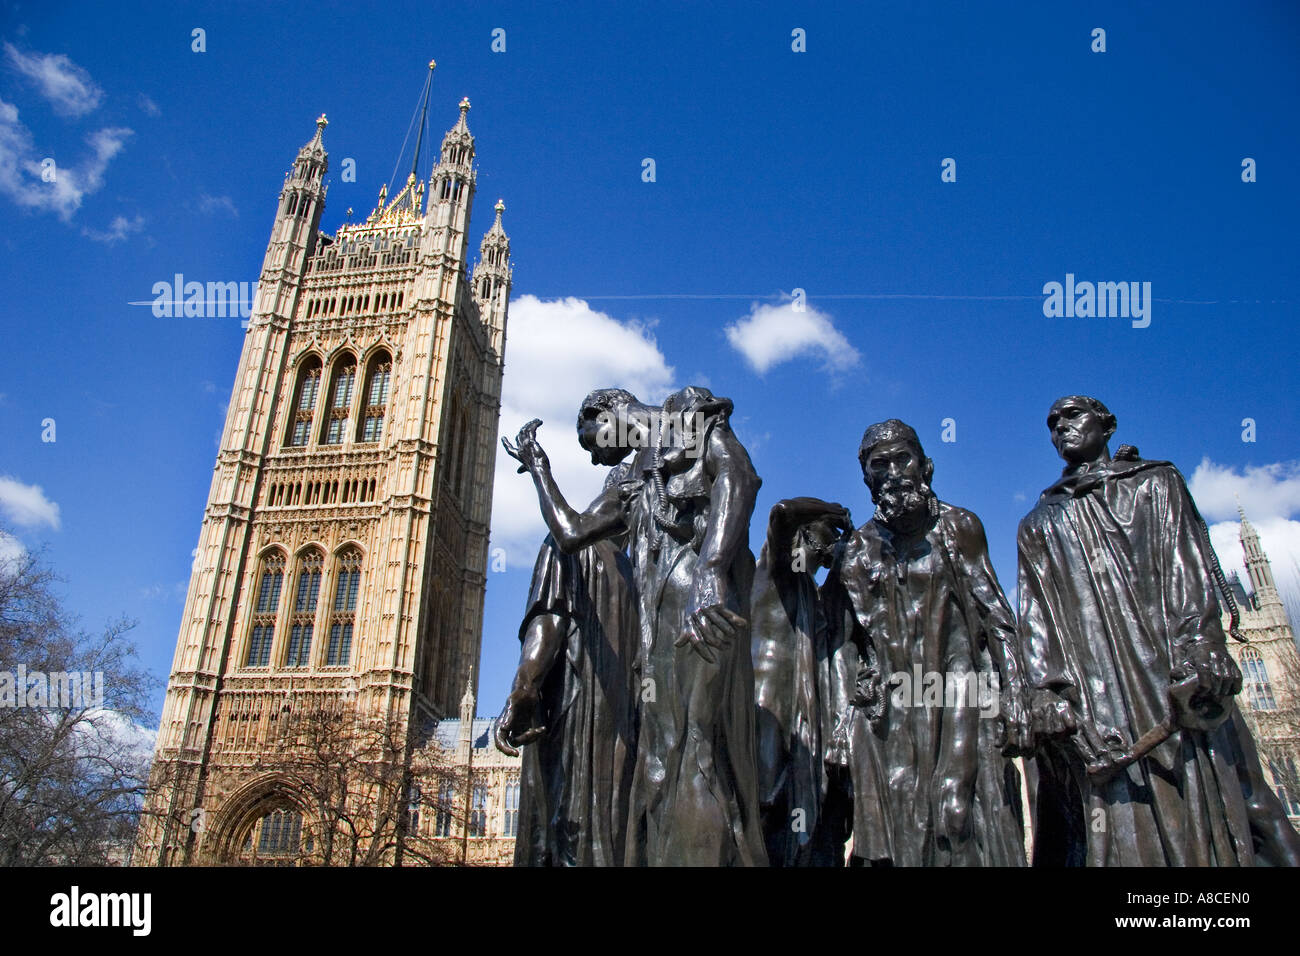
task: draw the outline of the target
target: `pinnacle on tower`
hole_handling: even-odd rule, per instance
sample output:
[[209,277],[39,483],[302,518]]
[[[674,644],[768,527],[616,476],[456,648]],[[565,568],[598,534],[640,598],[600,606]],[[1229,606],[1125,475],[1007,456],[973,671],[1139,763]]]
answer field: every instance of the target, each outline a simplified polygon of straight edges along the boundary
[[504,318],[512,280],[512,267],[510,261],[510,240],[504,229],[502,218],[506,205],[499,198],[494,208],[496,215],[492,225],[480,243],[479,260],[473,271],[471,282],[473,293],[479,305],[482,318],[489,330],[491,346],[499,359],[502,355],[504,346]]
[[503,280],[508,286],[512,271],[509,260],[510,240],[504,229],[502,218],[505,207],[504,200],[498,199],[494,207],[495,217],[493,224],[483,238],[480,245],[480,259],[474,271],[475,293],[481,301],[486,302],[492,298],[492,292],[501,284],[490,280]]
[[324,112],[316,119],[316,132],[313,137],[308,143],[304,145],[300,151],[300,157],[304,153],[308,153],[324,155],[323,136],[324,128],[328,125],[328,121]]
[[472,665],[468,672],[465,690],[460,702],[461,735],[464,740],[472,736],[472,725],[474,717],[476,704],[473,692],[473,670]]
[[441,163],[447,165],[470,166],[474,157],[474,138],[467,125],[467,114],[471,107],[469,97],[463,97],[459,104],[459,117],[457,122],[443,137],[441,152]]
[[285,184],[289,185],[291,181],[302,182],[319,182],[328,168],[328,156],[323,143],[323,132],[329,121],[323,113],[316,119],[316,131],[312,138],[299,149],[295,163],[285,178]]
[[485,236],[485,241],[488,239],[501,239],[508,242],[508,238],[504,231],[502,221],[502,215],[505,209],[505,205],[503,200],[499,198],[494,206],[495,218],[493,225]]
[[1275,606],[1280,609],[1282,605],[1271,570],[1271,565],[1262,547],[1257,531],[1246,516],[1239,499],[1237,503],[1241,524],[1240,540],[1242,544],[1246,569],[1254,591],[1255,603],[1261,610],[1269,606]]

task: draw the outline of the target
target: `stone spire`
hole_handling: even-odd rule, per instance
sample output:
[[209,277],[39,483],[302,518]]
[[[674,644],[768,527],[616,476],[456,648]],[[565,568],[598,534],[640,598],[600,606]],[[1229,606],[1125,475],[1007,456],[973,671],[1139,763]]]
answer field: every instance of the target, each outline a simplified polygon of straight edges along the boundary
[[511,288],[513,267],[510,262],[510,240],[503,227],[502,216],[505,209],[505,203],[499,199],[495,205],[495,221],[481,241],[479,260],[473,272],[472,286],[482,319],[489,332],[492,347],[499,362],[503,355],[506,308]]
[[467,726],[474,718],[476,702],[473,690],[473,667],[468,672],[465,690],[460,702],[460,717],[462,724]]
[[463,279],[467,271],[467,235],[476,183],[476,172],[473,167],[475,153],[473,136],[467,127],[467,116],[470,106],[468,98],[461,98],[459,119],[453,128],[447,132],[442,141],[439,160],[432,173],[425,225],[432,235],[430,252],[436,255],[450,256],[457,261],[457,269]]
[[458,751],[460,760],[467,760],[473,743],[476,702],[473,692],[473,672],[471,666],[467,679],[465,690],[460,702]]
[[328,169],[328,156],[323,145],[323,132],[329,121],[322,113],[316,120],[316,130],[314,136],[300,148],[293,166],[286,175],[281,196],[284,209],[290,196],[296,195],[299,201],[294,204],[293,214],[300,218],[309,218],[312,211],[310,204],[304,209],[300,202],[305,199],[309,203],[315,200],[323,200],[324,194],[323,178]]
[[1270,563],[1261,545],[1257,531],[1247,518],[1238,499],[1238,510],[1241,522],[1240,538],[1243,548],[1245,565],[1254,593],[1255,603],[1260,610],[1271,608],[1282,609],[1282,604],[1273,576]]
[[264,316],[282,314],[286,321],[293,302],[293,291],[285,284],[288,275],[300,275],[305,258],[313,253],[327,189],[322,180],[328,169],[328,156],[323,145],[323,133],[328,121],[323,113],[318,117],[314,136],[300,148],[292,167],[286,174],[279,198],[275,223],[264,259],[254,310]]
[[316,131],[311,140],[300,149],[299,154],[300,159],[311,157],[319,157],[323,160],[325,156],[323,141],[323,132],[328,123],[327,116],[323,113],[316,119]]

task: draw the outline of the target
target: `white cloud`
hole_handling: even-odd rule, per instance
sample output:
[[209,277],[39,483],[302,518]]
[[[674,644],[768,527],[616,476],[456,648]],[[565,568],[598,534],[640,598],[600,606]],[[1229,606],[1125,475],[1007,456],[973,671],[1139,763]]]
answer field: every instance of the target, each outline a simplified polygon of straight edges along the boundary
[[[65,222],[70,220],[86,196],[102,189],[104,173],[109,163],[122,149],[133,131],[125,128],[105,128],[89,134],[86,139],[92,153],[73,166],[59,163],[56,157],[42,156],[36,149],[29,130],[19,120],[17,107],[0,99],[0,191],[21,207],[56,214]],[[53,183],[43,180],[42,160],[56,159]]]
[[119,215],[113,219],[106,231],[95,230],[88,227],[82,228],[82,234],[95,241],[111,244],[124,240],[130,235],[139,231],[143,228],[144,222],[143,218],[137,215],[128,220],[126,217]]
[[[537,436],[547,452],[557,483],[572,506],[583,510],[598,493],[607,474],[606,468],[594,466],[576,441],[575,426],[579,403],[593,388],[624,387],[645,402],[658,402],[672,390],[674,372],[646,327],[593,310],[585,301],[574,298],[546,301],[527,294],[511,303],[499,433],[513,440],[519,428],[534,417],[544,420]],[[518,463],[497,447],[491,531],[493,548],[505,547],[510,563],[531,565],[546,530],[541,519],[533,483],[527,475],[517,474]]]
[[1275,580],[1284,602],[1300,598],[1300,521],[1294,518],[1300,511],[1300,462],[1284,462],[1240,468],[1216,464],[1207,457],[1202,459],[1188,481],[1189,490],[1210,526],[1211,539],[1226,574],[1237,571],[1244,585],[1250,589],[1240,542],[1240,526],[1237,516],[1238,498],[1248,519],[1258,532],[1261,545],[1269,558]]
[[140,762],[142,769],[151,760],[156,746],[157,729],[142,725],[129,716],[118,711],[105,708],[88,708],[86,718],[75,726],[76,739],[75,745],[82,756],[128,757]]
[[202,213],[211,215],[216,212],[224,212],[234,218],[238,218],[238,211],[231,197],[224,195],[215,197],[207,194],[201,194],[199,198],[199,208]]
[[148,95],[141,93],[138,98],[138,103],[141,109],[150,117],[157,117],[161,115],[161,110],[158,106]]
[[0,575],[12,574],[17,568],[18,564],[26,555],[26,549],[18,539],[4,531],[0,531]]
[[0,511],[4,512],[12,522],[22,527],[36,527],[42,525],[47,525],[56,530],[60,527],[60,510],[58,504],[46,498],[42,489],[36,485],[26,485],[9,476],[0,476]]
[[96,85],[87,71],[73,63],[65,54],[24,54],[8,42],[4,44],[5,57],[11,67],[31,81],[43,97],[50,102],[56,113],[69,117],[79,117],[96,109],[103,98],[103,90]]
[[1208,521],[1237,517],[1237,497],[1251,521],[1270,517],[1287,517],[1300,512],[1300,461],[1282,462],[1257,466],[1245,466],[1240,472],[1234,467],[1216,464],[1207,457],[1202,459],[1189,480],[1188,485],[1199,508]]
[[820,354],[827,369],[839,371],[859,364],[860,355],[843,334],[836,329],[830,316],[806,304],[802,310],[796,310],[792,301],[775,305],[754,303],[749,315],[726,327],[728,341],[758,374],[764,374],[772,367],[800,356]]

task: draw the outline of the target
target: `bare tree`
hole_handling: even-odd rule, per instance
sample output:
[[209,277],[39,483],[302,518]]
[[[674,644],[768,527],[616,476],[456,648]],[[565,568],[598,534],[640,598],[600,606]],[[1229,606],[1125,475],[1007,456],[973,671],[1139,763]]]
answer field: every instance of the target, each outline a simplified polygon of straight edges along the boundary
[[291,853],[278,855],[276,862],[332,866],[367,866],[408,864],[443,865],[457,861],[458,846],[422,836],[416,823],[419,814],[428,811],[457,813],[452,799],[443,807],[427,795],[462,792],[464,771],[450,765],[437,746],[411,747],[404,721],[396,718],[367,717],[339,698],[309,698],[285,704],[280,712],[274,741],[257,759],[251,769],[260,774],[273,775],[306,804],[311,822],[308,833],[296,836]]
[[85,632],[63,611],[53,589],[56,579],[39,555],[27,554],[0,564],[0,866],[121,863],[134,834],[146,784],[152,741],[141,725],[152,722],[148,702],[160,682],[138,665],[134,645],[126,638],[135,623],[124,619],[108,625],[100,635]]

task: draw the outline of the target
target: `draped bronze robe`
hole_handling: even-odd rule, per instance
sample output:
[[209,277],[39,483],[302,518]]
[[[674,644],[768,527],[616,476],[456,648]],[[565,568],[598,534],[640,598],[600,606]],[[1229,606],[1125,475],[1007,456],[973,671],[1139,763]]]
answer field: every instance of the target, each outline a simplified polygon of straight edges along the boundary
[[[1178,471],[1166,461],[1117,460],[1067,475],[1044,492],[1035,508],[1022,521],[1018,532],[1020,631],[1030,687],[1055,693],[1072,704],[1078,719],[1092,723],[1101,739],[1116,733],[1129,744],[1168,717],[1170,673],[1193,643],[1224,644],[1210,548],[1194,504]],[[1242,788],[1235,765],[1239,748],[1225,730],[1213,734],[1183,729],[1142,759],[1102,785],[1092,784],[1070,739],[1047,744],[1040,752],[1035,845],[1035,865],[1186,866],[1254,864]]]
[[832,684],[832,655],[826,618],[815,578],[808,572],[774,574],[773,560],[789,560],[789,555],[773,555],[765,542],[755,572],[752,603],[752,655],[754,664],[759,792],[769,863],[774,866],[842,866],[847,824],[843,811],[848,801],[827,769],[824,752],[835,726]]
[[[755,752],[753,680],[749,627],[743,628],[711,664],[688,645],[675,646],[683,631],[702,543],[711,519],[713,478],[708,475],[703,453],[693,458],[680,443],[666,449],[662,466],[655,463],[654,449],[646,449],[638,458],[639,479],[625,482],[627,522],[639,601],[642,642],[638,676],[652,689],[641,694],[640,734],[627,844],[627,864],[657,866],[738,866],[767,864],[758,805]],[[692,387],[669,397],[663,410],[703,420],[695,448],[707,449],[713,430],[727,428],[731,402]],[[748,619],[754,567],[753,555],[743,543],[725,571],[732,597],[731,610]]]
[[[849,539],[825,589],[843,589],[840,599],[828,598],[828,618],[853,639],[837,642],[878,669],[885,682],[893,675],[960,675],[986,690],[985,700],[945,696],[938,706],[926,706],[914,694],[890,693],[883,718],[873,723],[857,707],[847,713],[849,761],[854,793],[853,854],[865,860],[899,866],[1023,866],[1024,858],[1019,774],[1012,762],[1001,754],[994,706],[1002,686],[988,646],[991,641],[1014,643],[1016,626],[989,559],[982,526],[971,512],[940,502],[936,522],[920,541],[904,547],[876,519],[864,525]],[[960,832],[946,832],[941,812],[946,790],[961,780],[969,819]],[[963,553],[957,538],[975,543]]]
[[539,721],[548,730],[543,738],[522,748],[519,826],[515,846],[515,866],[622,866],[624,857],[629,798],[635,763],[637,686],[633,671],[639,643],[636,602],[629,559],[614,540],[602,540],[572,555],[562,554],[549,534],[539,553],[532,580],[527,611],[520,629],[521,639],[534,615],[557,615],[567,628],[563,649],[542,683]]

